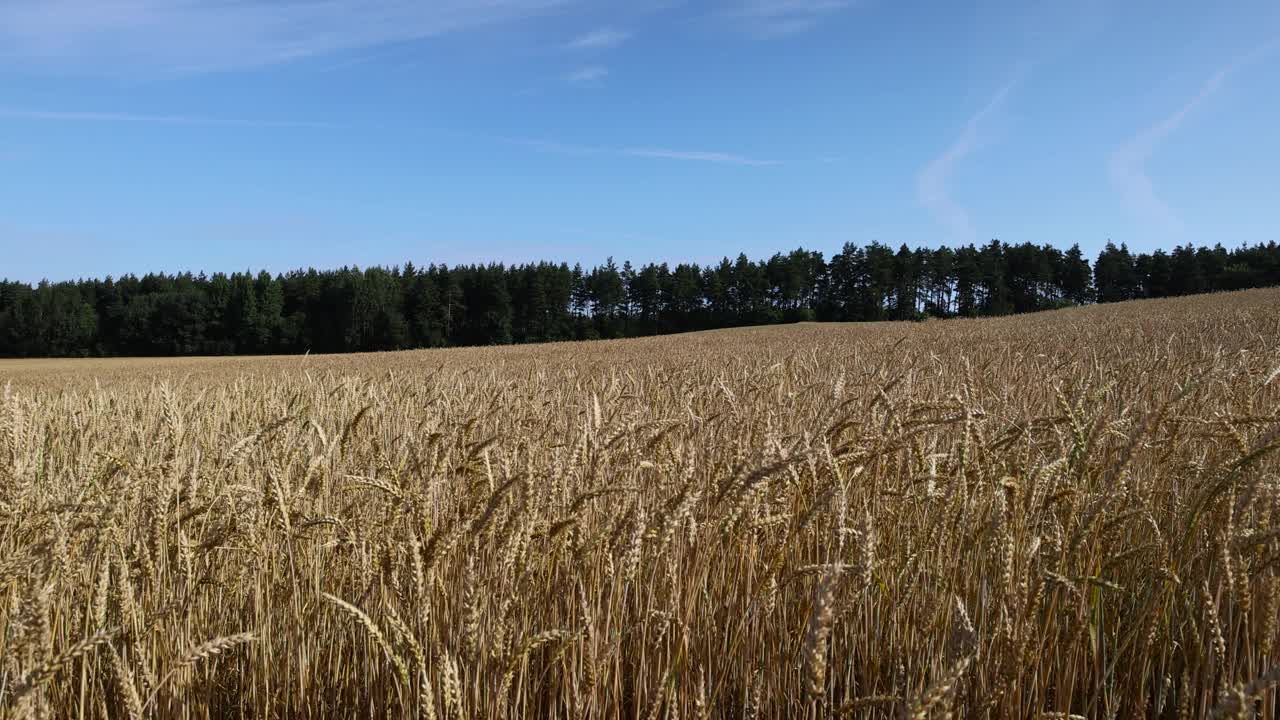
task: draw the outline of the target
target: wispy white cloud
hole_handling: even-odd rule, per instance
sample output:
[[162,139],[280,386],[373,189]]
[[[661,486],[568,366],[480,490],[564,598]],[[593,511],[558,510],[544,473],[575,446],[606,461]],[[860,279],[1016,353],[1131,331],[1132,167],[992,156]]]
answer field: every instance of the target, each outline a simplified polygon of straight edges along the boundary
[[1146,164],[1161,143],[1178,130],[1190,114],[1214,95],[1232,74],[1260,60],[1266,55],[1280,46],[1280,37],[1245,55],[1215,72],[1206,80],[1197,93],[1171,114],[1155,124],[1143,129],[1111,153],[1108,162],[1108,175],[1112,186],[1132,211],[1144,221],[1165,232],[1181,232],[1183,224],[1171,207],[1158,196],[1146,169]]
[[5,0],[0,3],[0,58],[8,66],[39,66],[79,72],[109,73],[123,71],[210,71],[249,68],[390,43],[410,41],[531,16],[565,4],[573,0],[366,0],[357,3],[328,0],[297,0],[274,2],[179,0]]
[[103,112],[67,111],[56,111],[37,109],[0,107],[0,118],[68,122],[97,122],[142,123],[172,125],[196,125],[259,128],[301,128],[334,129],[342,126],[333,123],[302,121],[280,121],[229,119],[184,115],[167,115]]
[[737,0],[725,15],[741,26],[757,34],[765,36],[776,36],[796,34],[816,27],[825,19],[858,4],[856,0]]
[[978,147],[979,133],[983,120],[1001,106],[1010,92],[1017,86],[1021,78],[1020,74],[998,90],[994,96],[976,113],[969,119],[959,137],[943,152],[922,169],[917,178],[917,195],[919,200],[939,221],[948,226],[955,240],[961,243],[971,243],[976,241],[976,235],[967,210],[952,197],[948,183],[955,165]]
[[571,83],[581,85],[598,83],[608,76],[609,70],[603,66],[596,65],[579,68],[566,76],[566,80]]
[[505,142],[532,148],[540,151],[571,155],[623,157],[670,160],[744,166],[774,166],[783,164],[777,161],[759,159],[731,153],[652,147],[633,147],[609,148],[518,138],[499,138]]
[[778,161],[765,161],[728,153],[716,152],[678,150],[659,148],[631,148],[618,151],[622,154],[633,157],[665,159],[705,162],[736,165],[759,166],[780,165]]
[[627,41],[631,36],[630,32],[612,28],[600,28],[575,37],[565,45],[565,49],[582,51],[591,50],[604,50],[616,47]]

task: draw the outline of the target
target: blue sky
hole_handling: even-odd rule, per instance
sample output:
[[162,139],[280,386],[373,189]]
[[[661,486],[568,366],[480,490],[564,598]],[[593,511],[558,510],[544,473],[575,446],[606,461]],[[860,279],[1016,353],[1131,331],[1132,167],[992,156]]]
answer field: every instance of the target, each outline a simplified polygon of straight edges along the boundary
[[0,276],[29,281],[152,271],[269,269],[403,263],[556,260],[711,261],[743,251],[758,257],[801,245],[831,253],[848,241],[932,246],[999,239],[1098,249],[1109,238],[1143,250],[1190,242],[1235,244],[1280,239],[1280,4],[1267,0],[1225,3],[1098,0],[926,3],[907,0],[717,0],[713,2],[549,0],[3,0],[0,4]]

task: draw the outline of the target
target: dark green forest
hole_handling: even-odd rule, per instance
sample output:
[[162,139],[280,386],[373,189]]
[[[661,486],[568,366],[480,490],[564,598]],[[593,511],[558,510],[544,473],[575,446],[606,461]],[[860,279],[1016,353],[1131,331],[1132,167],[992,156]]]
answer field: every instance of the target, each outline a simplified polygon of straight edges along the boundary
[[938,249],[847,245],[828,260],[820,253],[801,249],[756,261],[742,255],[713,265],[617,264],[612,260],[588,270],[562,263],[447,265],[297,270],[277,276],[266,273],[160,274],[52,283],[0,282],[0,357],[205,355],[365,351],[623,337],[808,320],[831,321],[915,320],[928,317],[995,316],[1076,305],[1280,285],[1280,249],[1275,242],[1233,249],[1187,246],[1140,255],[1108,243],[1091,265],[1077,245],[1064,252],[1053,247],[993,241],[985,245]]

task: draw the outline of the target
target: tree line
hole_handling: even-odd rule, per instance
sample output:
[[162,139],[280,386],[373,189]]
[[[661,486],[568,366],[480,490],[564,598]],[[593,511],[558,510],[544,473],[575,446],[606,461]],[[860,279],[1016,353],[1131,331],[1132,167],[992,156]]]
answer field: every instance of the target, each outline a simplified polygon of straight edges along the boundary
[[587,270],[561,263],[442,265],[298,270],[286,273],[153,274],[52,283],[0,282],[0,357],[62,356],[206,355],[366,351],[624,337],[806,320],[857,321],[994,316],[1084,304],[1280,285],[1280,247],[1274,242],[1232,249],[1186,246],[1139,255],[1109,242],[1091,265],[1077,245],[1064,252],[1048,245],[1010,244],[994,240],[984,245],[934,249],[847,244],[827,261],[821,253],[802,249],[756,261],[743,255],[711,265],[605,263]]

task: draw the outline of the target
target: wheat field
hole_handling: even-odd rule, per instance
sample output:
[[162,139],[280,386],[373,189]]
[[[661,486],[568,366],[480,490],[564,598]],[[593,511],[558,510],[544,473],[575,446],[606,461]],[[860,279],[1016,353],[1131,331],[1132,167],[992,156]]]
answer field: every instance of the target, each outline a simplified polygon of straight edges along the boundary
[[0,362],[0,715],[5,717],[182,718],[820,718],[1276,717],[1280,564],[1280,290],[1090,307],[1003,319],[755,328],[626,341],[320,357]]

